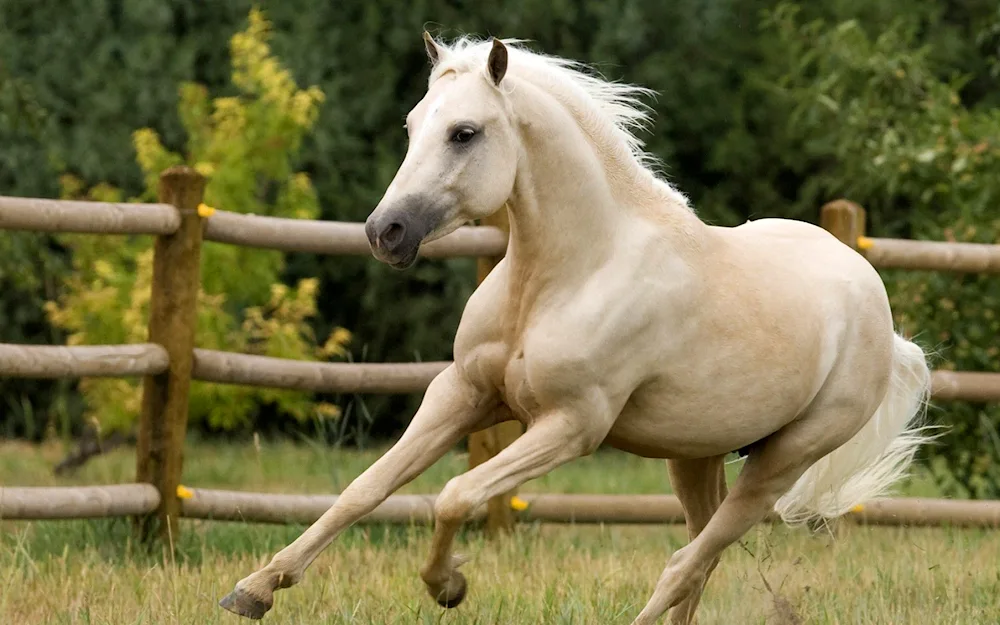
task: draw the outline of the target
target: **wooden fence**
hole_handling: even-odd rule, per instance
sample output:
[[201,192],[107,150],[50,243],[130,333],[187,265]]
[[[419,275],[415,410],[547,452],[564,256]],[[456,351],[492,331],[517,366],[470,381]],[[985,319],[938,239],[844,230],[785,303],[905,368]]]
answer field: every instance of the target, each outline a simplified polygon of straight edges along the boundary
[[[183,442],[186,430],[190,380],[342,393],[420,393],[449,362],[382,364],[317,363],[199,349],[194,344],[195,308],[200,279],[200,251],[203,240],[287,251],[369,256],[370,252],[362,225],[254,216],[209,209],[202,204],[204,178],[188,167],[174,167],[161,175],[158,204],[121,204],[0,197],[0,229],[103,234],[144,234],[156,236],[149,320],[149,343],[135,345],[53,347],[0,344],[0,375],[30,377],[143,376],[143,397],[137,448],[137,483],[88,487],[0,488],[0,519],[34,519],[132,516],[145,537],[177,536],[179,517],[282,523],[310,523],[335,501],[335,496],[273,495],[190,488],[180,485]],[[595,495],[524,495],[528,508],[516,512],[511,505],[513,492],[490,500],[476,515],[486,520],[489,531],[509,528],[519,521],[634,523],[680,522],[684,518],[675,496]],[[850,202],[840,201],[823,206],[821,224],[845,243],[862,252],[876,266],[1000,273],[1000,246],[908,241],[864,237],[864,210]],[[941,523],[1000,527],[1000,502],[984,502],[885,498],[847,515],[861,522],[915,525]],[[506,251],[507,215],[499,214],[477,227],[465,227],[421,249],[424,257],[479,256],[478,278],[481,282]],[[933,396],[938,399],[1000,401],[1000,374],[938,371],[933,374]],[[364,520],[427,523],[433,520],[433,495],[393,495]],[[477,465],[498,452],[520,434],[520,423],[506,423],[469,437],[470,466]]]

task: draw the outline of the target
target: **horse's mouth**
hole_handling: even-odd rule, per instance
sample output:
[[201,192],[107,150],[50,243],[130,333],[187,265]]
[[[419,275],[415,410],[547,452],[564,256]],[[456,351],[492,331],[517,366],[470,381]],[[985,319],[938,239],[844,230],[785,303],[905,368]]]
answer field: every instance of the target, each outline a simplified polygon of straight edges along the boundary
[[411,253],[399,260],[394,261],[386,260],[384,261],[391,267],[398,270],[407,270],[415,264],[417,257],[417,252]]

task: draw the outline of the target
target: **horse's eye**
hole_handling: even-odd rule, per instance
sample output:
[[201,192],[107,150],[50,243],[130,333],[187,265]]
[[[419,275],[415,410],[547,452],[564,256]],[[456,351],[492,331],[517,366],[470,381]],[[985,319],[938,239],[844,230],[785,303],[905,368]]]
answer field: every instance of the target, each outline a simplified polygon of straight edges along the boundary
[[466,127],[458,128],[452,133],[451,140],[453,142],[461,144],[467,143],[475,137],[476,133],[473,129]]

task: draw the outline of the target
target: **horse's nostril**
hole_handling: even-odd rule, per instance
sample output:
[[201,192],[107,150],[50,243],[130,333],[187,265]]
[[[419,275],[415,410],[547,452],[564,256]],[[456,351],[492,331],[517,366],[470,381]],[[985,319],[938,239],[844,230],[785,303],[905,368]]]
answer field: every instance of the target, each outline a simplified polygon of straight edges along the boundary
[[397,222],[394,222],[389,224],[380,238],[388,247],[394,247],[402,241],[404,235],[405,229],[403,225]]

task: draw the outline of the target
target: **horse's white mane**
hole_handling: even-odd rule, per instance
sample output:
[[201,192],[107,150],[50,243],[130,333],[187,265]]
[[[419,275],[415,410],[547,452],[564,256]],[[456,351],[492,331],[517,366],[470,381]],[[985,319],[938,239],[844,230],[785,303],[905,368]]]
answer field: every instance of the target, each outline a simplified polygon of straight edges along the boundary
[[[571,99],[579,117],[607,150],[625,150],[638,165],[658,178],[660,161],[644,150],[644,142],[635,132],[647,129],[651,119],[650,108],[642,101],[642,97],[655,96],[655,91],[641,86],[605,80],[583,62],[535,52],[520,45],[523,39],[501,39],[508,51],[508,73],[518,75],[550,92],[558,91],[563,100]],[[492,42],[468,36],[464,36],[448,44],[437,42],[441,56],[430,77],[431,83],[447,71],[467,72],[474,71],[486,71],[486,65]],[[666,182],[658,180],[668,187],[675,199],[686,205],[688,199]]]

